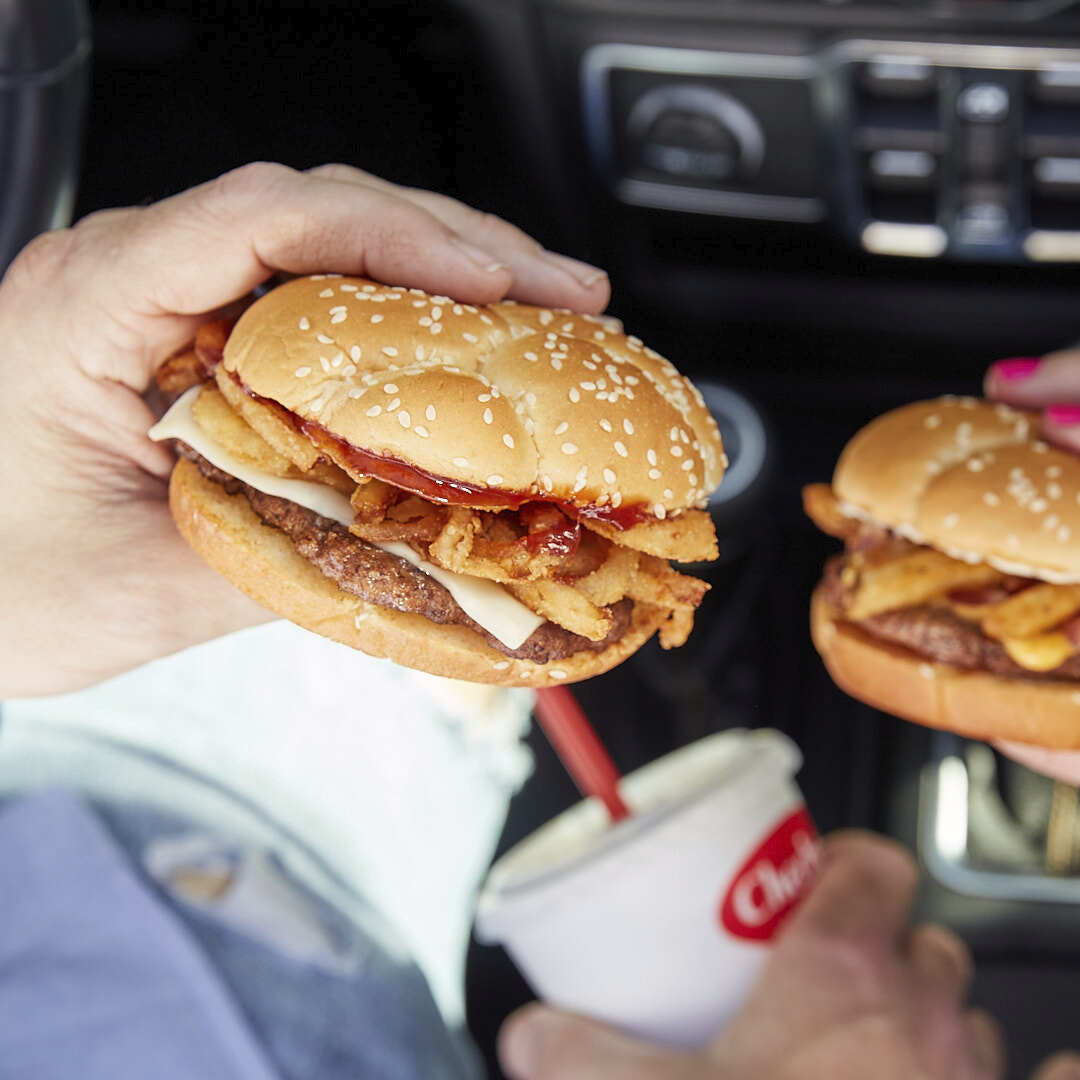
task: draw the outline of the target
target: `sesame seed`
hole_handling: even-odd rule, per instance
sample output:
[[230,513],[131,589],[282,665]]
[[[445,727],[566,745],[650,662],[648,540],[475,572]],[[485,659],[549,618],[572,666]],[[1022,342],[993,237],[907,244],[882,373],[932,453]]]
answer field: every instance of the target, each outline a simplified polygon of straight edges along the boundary
[[331,324],[338,324],[346,320],[347,316],[347,311],[340,311],[331,316]]
[[362,355],[362,351],[359,345],[353,345],[350,349],[349,355],[354,362],[359,362]]
[[683,460],[681,467],[683,470],[688,472],[694,468],[694,462],[692,458],[687,458],[684,462]]
[[510,449],[514,449],[515,445],[513,438],[509,433],[505,433],[502,438],[503,443]]
[[489,486],[496,486],[502,484],[504,480],[503,476],[497,474],[493,474],[487,477],[486,482]]
[[663,492],[663,497],[668,500],[674,499],[673,492],[670,488],[666,488]]
[[573,403],[579,403],[581,399],[580,391],[575,387],[571,387],[568,393],[569,400]]
[[419,325],[423,327],[430,327],[432,324],[432,319],[428,316],[425,315],[418,320]]
[[935,674],[934,668],[928,663],[922,663],[919,668],[919,672],[922,677],[929,680],[934,680]]
[[417,425],[412,428],[415,434],[423,438],[429,438],[429,433],[427,428],[422,425]]
[[294,377],[299,378],[303,378],[309,375],[312,370],[310,366],[300,366],[294,372]]
[[1052,499],[1058,500],[1062,497],[1063,491],[1060,485],[1052,482],[1053,483],[1048,484],[1046,490],[1047,495]]
[[338,286],[342,292],[357,292],[358,286],[354,284],[350,283],[342,283]]
[[1066,525],[1062,525],[1056,533],[1058,542],[1063,543],[1067,542],[1071,536],[1071,529]]
[[331,359],[331,366],[334,368],[340,368],[345,358],[343,353],[339,352]]
[[362,291],[368,294],[376,292],[376,286],[369,284],[362,286]]
[[551,492],[553,488],[553,484],[550,476],[546,475],[541,477],[541,482],[544,488],[547,492]]
[[561,448],[563,453],[567,455],[572,455],[577,453],[578,449],[577,445],[570,442],[564,442]]
[[469,463],[467,459],[463,457],[455,457],[453,460],[453,464],[458,467],[462,468],[467,467]]
[[996,493],[988,491],[984,493],[983,498],[984,503],[989,506],[996,506],[1000,505],[1000,498]]
[[418,299],[412,301],[412,306],[416,308],[426,307],[428,303],[426,299]]
[[425,415],[426,419],[430,421],[435,421],[437,413],[434,405],[430,404],[426,406]]
[[322,290],[318,295],[322,298],[328,298],[334,296],[334,289],[330,288],[327,288]]
[[505,670],[510,667],[510,661],[506,660],[502,660],[494,663],[493,668],[500,671]]
[[381,313],[377,313],[370,316],[370,322],[373,324],[377,324],[383,321],[384,317]]
[[554,679],[560,681],[567,678],[567,673],[561,669],[553,669],[549,671],[549,676]]
[[611,433],[613,430],[611,423],[607,419],[602,419],[599,421],[599,425],[606,433]]
[[655,449],[650,448],[646,453],[646,457],[649,464],[653,466],[657,465],[657,455]]
[[395,346],[386,345],[381,348],[382,353],[387,356],[393,358],[398,356],[398,350]]
[[523,354],[527,360],[531,362],[536,362],[539,358],[536,352],[528,351]]
[[366,415],[373,418],[379,416],[382,411],[382,407],[378,405],[374,405],[366,410]]
[[555,435],[558,436],[563,434],[567,431],[569,426],[567,422],[563,421],[556,428],[554,432]]
[[580,383],[581,388],[591,392],[595,391],[597,388],[597,383],[590,381],[584,381]]
[[1009,534],[1006,539],[1007,546],[1012,549],[1018,548],[1020,544],[1019,538],[1014,534]]
[[1048,444],[1040,440],[1038,440],[1032,443],[1032,449],[1037,453],[1044,454],[1048,452],[1049,448]]
[[392,412],[396,410],[400,405],[400,399],[396,397],[386,406],[387,413]]
[[[665,506],[659,502],[653,505],[653,510],[656,517],[662,520],[666,518],[667,511]],[[670,497],[670,492],[669,494],[665,497]]]
[[617,454],[622,457],[627,457],[628,453],[627,449],[623,443],[618,440],[614,442],[614,448]]
[[354,615],[354,626],[359,629],[362,623],[369,618],[369,613],[364,612]]
[[1062,473],[1061,467],[1057,465],[1053,465],[1046,468],[1046,476],[1051,479],[1056,479],[1060,477]]
[[309,330],[311,325],[310,320],[306,317],[301,317],[298,324],[300,330],[305,331]]
[[384,384],[383,389],[385,393],[392,395],[397,393],[399,389],[397,385],[391,382]]
[[405,410],[401,410],[398,414],[398,418],[399,422],[403,428],[410,428],[411,420],[409,412]]
[[980,459],[972,458],[967,463],[967,468],[973,472],[978,472],[984,469],[984,464]]
[[563,365],[561,360],[557,355],[552,355],[550,359],[550,363],[552,368],[557,371],[561,370]]
[[329,361],[327,357],[322,357],[322,355],[319,359],[321,368],[325,373],[329,373],[330,369]]
[[634,435],[634,427],[632,423],[629,419],[624,418],[623,422],[623,426],[624,430],[627,435]]
[[491,408],[485,408],[482,417],[484,423],[489,425],[493,423],[493,414]]
[[622,504],[622,495],[621,491],[615,491],[611,496],[611,503],[612,507],[617,509]]
[[673,445],[670,449],[671,455],[675,457],[681,457],[684,452],[681,446],[677,445]]
[[923,423],[926,428],[931,429],[939,427],[941,423],[941,416],[937,414],[931,414],[924,419]]
[[485,393],[478,395],[477,400],[481,403],[486,403],[493,399],[491,393]]
[[357,399],[363,396],[366,392],[366,390],[362,388],[354,388],[349,389],[347,396],[351,399]]
[[616,474],[611,468],[604,468],[602,476],[603,474],[604,481],[609,484],[614,484],[616,481]]
[[431,310],[431,316],[433,320],[438,321],[442,316],[442,308],[439,306],[433,306]]
[[472,344],[478,343],[479,338],[475,335],[466,331],[463,335],[463,339]]
[[1029,509],[1034,513],[1044,513],[1047,509],[1049,505],[1045,499],[1038,498],[1031,501]]
[[442,325],[439,323],[433,323],[430,328],[430,333],[434,335],[440,333],[442,329]]

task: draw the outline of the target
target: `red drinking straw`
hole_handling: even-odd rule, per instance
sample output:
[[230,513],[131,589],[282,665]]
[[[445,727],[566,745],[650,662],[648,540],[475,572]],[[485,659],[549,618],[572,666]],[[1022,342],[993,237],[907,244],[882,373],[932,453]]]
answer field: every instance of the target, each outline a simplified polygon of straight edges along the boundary
[[620,776],[617,768],[571,692],[564,686],[537,689],[535,711],[540,724],[559,757],[583,795],[596,797],[603,802],[613,822],[621,821],[630,815],[630,811],[618,792]]

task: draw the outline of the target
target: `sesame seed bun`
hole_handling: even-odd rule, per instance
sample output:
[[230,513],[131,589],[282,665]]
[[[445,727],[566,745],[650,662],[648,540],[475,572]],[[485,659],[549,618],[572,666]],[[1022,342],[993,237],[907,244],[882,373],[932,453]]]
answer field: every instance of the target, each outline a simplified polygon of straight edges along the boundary
[[853,624],[838,619],[819,586],[811,601],[811,635],[835,684],[853,697],[884,711],[924,725],[983,740],[1010,740],[1055,749],[1080,749],[1080,688],[1075,682],[1013,678],[982,671],[963,671],[945,664],[928,662],[906,648],[876,639]]
[[259,604],[316,633],[378,657],[387,658],[414,669],[476,683],[537,687],[581,680],[606,671],[627,658],[656,632],[666,613],[647,605],[636,603],[629,628],[617,642],[600,652],[585,651],[545,664],[506,657],[490,647],[480,635],[465,627],[437,624],[423,617],[374,605],[344,591],[301,556],[283,531],[263,525],[242,494],[228,495],[222,486],[205,478],[194,464],[181,458],[173,470],[170,485],[170,508],[182,536],[207,562]]
[[696,389],[670,363],[623,331],[614,320],[505,303],[481,307],[355,278],[318,275],[294,280],[273,290],[245,311],[226,343],[223,369],[250,390],[366,452],[398,460],[441,478],[571,503],[579,508],[643,506],[652,518],[662,519],[703,504],[720,479],[726,463],[718,430]]
[[1080,582],[1080,458],[1040,442],[1034,416],[974,398],[947,398],[912,404],[881,416],[862,430],[846,445],[832,482],[833,492],[849,512],[967,561],[984,561],[1012,573],[1053,581]]

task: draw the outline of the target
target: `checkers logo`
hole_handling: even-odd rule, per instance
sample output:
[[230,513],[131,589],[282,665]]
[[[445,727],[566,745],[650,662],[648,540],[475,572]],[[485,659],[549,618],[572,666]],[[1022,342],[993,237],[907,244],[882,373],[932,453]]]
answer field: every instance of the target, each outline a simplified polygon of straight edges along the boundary
[[772,938],[804,894],[818,862],[820,847],[816,829],[804,806],[800,807],[781,821],[737,872],[719,908],[718,919],[723,928],[737,938],[764,942]]

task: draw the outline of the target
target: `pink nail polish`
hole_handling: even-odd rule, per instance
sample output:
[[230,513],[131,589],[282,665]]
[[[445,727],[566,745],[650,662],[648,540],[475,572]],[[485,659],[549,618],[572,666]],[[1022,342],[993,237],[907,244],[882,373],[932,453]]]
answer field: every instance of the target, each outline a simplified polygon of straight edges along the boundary
[[1080,405],[1069,405],[1052,405],[1045,410],[1045,418],[1051,424],[1062,427],[1080,425]]
[[1008,382],[1018,381],[1029,377],[1037,370],[1041,363],[1040,358],[1013,358],[1000,361],[993,365],[992,372],[995,377]]

